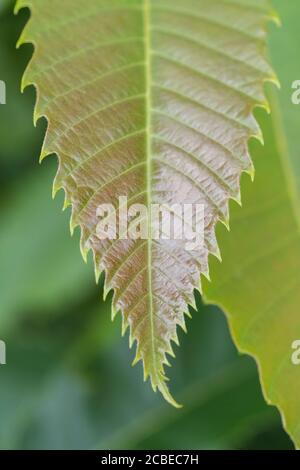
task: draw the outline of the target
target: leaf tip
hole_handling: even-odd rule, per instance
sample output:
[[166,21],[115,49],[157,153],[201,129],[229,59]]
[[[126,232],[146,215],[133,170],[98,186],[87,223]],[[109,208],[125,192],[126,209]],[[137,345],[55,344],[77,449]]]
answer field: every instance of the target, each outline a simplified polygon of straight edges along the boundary
[[270,12],[270,19],[276,26],[280,27],[282,26],[282,22],[280,16],[277,12],[276,10],[272,9]]
[[[169,404],[178,409],[182,408],[183,406],[183,405],[178,403],[173,397],[170,392],[168,387],[165,381],[161,381],[157,386],[158,389],[164,398]],[[156,391],[155,389],[154,387],[154,391]]]

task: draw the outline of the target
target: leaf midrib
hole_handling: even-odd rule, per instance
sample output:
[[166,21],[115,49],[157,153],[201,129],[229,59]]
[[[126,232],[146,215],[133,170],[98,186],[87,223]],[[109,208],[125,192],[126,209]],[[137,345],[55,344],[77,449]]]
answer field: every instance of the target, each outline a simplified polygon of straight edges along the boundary
[[147,189],[148,224],[147,260],[148,264],[147,270],[148,276],[148,313],[150,321],[151,338],[152,364],[154,368],[157,380],[157,365],[155,348],[154,333],[153,305],[152,290],[152,250],[151,217],[151,213],[150,209],[152,200],[152,172],[151,149],[152,151],[151,140],[152,121],[151,112],[152,105],[151,82],[151,43],[150,20],[150,0],[144,0],[144,29],[145,39],[144,43],[145,51],[145,77],[146,97],[145,101],[146,107],[146,148],[146,155],[147,165],[146,169]]

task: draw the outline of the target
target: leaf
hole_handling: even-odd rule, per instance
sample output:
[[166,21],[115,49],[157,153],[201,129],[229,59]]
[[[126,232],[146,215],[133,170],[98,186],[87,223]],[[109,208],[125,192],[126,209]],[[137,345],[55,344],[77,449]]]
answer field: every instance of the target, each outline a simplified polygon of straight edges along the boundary
[[[200,286],[200,273],[209,278],[208,255],[220,256],[215,235],[215,225],[219,220],[228,225],[228,202],[230,198],[240,201],[239,179],[242,172],[254,173],[247,146],[249,137],[263,138],[251,111],[257,105],[267,107],[263,86],[265,80],[276,80],[265,58],[266,21],[274,16],[267,1],[201,0],[93,0],[88,3],[82,0],[42,2],[38,0],[18,0],[16,11],[27,5],[31,10],[32,16],[18,43],[31,42],[35,45],[35,52],[23,79],[22,88],[33,83],[38,91],[34,121],[45,115],[48,127],[41,158],[55,152],[59,158],[59,168],[54,185],[54,194],[62,187],[66,194],[65,206],[72,204],[71,230],[79,225],[81,229],[81,250],[85,258],[91,249],[94,259],[97,279],[103,270],[106,274],[106,292],[114,289],[113,312],[122,311],[124,332],[130,326],[130,345],[137,341],[136,362],[143,360],[145,380],[150,376],[154,391],[158,388],[169,402],[177,406],[166,385],[165,367],[168,363],[167,355],[173,355],[173,342],[178,343],[177,326],[185,327],[184,313],[194,301],[193,291]],[[151,204],[197,203],[205,206],[205,242],[203,248],[196,253],[185,250],[185,240],[132,240],[100,241],[96,234],[97,208],[102,204],[110,203],[117,207],[119,196],[128,196],[128,204],[141,203],[150,208]]]
[[206,300],[219,304],[227,313],[233,337],[240,351],[253,355],[258,363],[263,390],[267,402],[278,407],[282,415],[284,426],[298,448],[300,447],[300,404],[298,395],[300,380],[300,369],[292,363],[291,358],[293,352],[292,343],[300,338],[300,324],[299,307],[300,303],[299,278],[300,267],[299,202],[299,133],[298,126],[299,107],[291,104],[292,82],[298,77],[299,61],[290,52],[300,39],[298,23],[295,17],[297,6],[294,2],[284,3],[278,1],[278,8],[283,20],[283,29],[279,41],[278,31],[270,36],[270,51],[274,61],[278,66],[279,77],[282,83],[282,89],[278,95],[271,95],[272,120],[261,115],[259,120],[265,137],[265,146],[263,150],[256,145],[252,152],[255,156],[256,178],[253,186],[246,181],[244,185],[243,211],[236,207],[232,207],[230,237],[223,231],[219,233],[218,238],[222,246],[223,264],[213,263],[211,267],[212,283],[205,286]]

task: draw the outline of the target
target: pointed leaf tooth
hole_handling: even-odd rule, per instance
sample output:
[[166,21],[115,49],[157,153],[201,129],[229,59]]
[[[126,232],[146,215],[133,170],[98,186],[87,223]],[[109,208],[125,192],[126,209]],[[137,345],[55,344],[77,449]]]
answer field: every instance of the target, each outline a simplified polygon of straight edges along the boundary
[[136,340],[132,334],[132,330],[130,328],[129,341],[129,348],[131,349],[133,346]]
[[[124,316],[123,314],[122,316],[122,330],[121,334],[123,338],[124,337],[129,327],[129,324],[127,320]],[[131,349],[131,346],[130,347]]]
[[282,27],[282,22],[279,14],[278,13],[275,9],[272,9],[269,16],[270,20],[274,22],[278,27]]
[[[54,179],[54,180],[52,188],[52,198],[54,199],[56,195],[59,190],[64,188],[61,181],[59,177],[60,170],[58,168],[58,170]],[[67,196],[66,193],[66,189],[65,192],[65,197]]]
[[[37,124],[40,118],[44,117],[43,116],[42,112],[40,108],[40,102],[39,97],[38,90],[36,87],[37,92],[36,97],[36,104],[34,109],[33,120],[34,127],[37,127]],[[40,155],[40,159],[41,161],[41,157]],[[25,86],[26,87],[28,84]]]
[[167,358],[166,356],[163,362],[164,366],[167,367],[171,367],[171,365]]
[[214,238],[215,243],[211,244],[210,247],[210,254],[211,254],[221,262],[222,262],[221,252],[220,251],[219,246],[217,242],[216,238]]
[[265,101],[262,101],[256,105],[256,107],[264,109],[267,113],[268,114],[272,113],[271,112],[271,110],[270,105],[267,99],[263,100]]
[[[259,131],[250,135],[249,138],[249,139],[251,138],[255,139],[259,142],[260,142],[261,145],[264,145],[264,139],[263,134],[259,128]],[[246,169],[245,171],[247,171]]]
[[233,202],[234,201],[241,207],[242,205],[241,192],[239,188],[238,190],[235,195],[235,196],[232,197]]
[[[36,93],[36,101],[38,98],[38,86],[35,82],[34,83],[30,77],[30,72],[33,60],[33,58],[32,58],[25,70],[21,80],[21,93],[24,93],[24,90],[29,86],[33,85],[35,89]],[[35,108],[34,106],[33,117],[33,121],[35,125],[36,122],[36,118],[35,120],[36,112]],[[19,47],[26,42],[22,40],[21,42],[17,44],[17,47]]]
[[[189,308],[187,308],[186,312],[185,310],[185,315],[186,315],[188,319],[192,319],[192,315],[190,311],[189,312]],[[191,307],[191,308],[195,309],[196,306],[195,301],[191,301],[193,302],[189,304]]]
[[48,156],[52,154],[48,147],[48,137],[49,131],[48,122],[47,124],[47,128],[45,136],[43,143],[41,152],[39,162],[40,160],[40,163]]
[[211,279],[209,269],[209,265],[206,270],[205,268],[205,270],[201,272],[201,276],[202,274],[210,283],[211,281]]
[[245,172],[247,175],[248,173],[250,177],[252,182],[254,181],[255,177],[255,168],[253,164],[252,163],[251,168],[248,169],[250,170],[246,170]]
[[187,334],[188,330],[187,329],[187,327],[184,319],[180,324],[179,324],[184,333]]
[[[104,283],[103,288],[103,300],[106,301],[108,295],[111,290],[107,283],[107,275],[105,275]],[[113,295],[112,306],[112,307],[115,312],[117,308],[118,309],[117,305],[115,303],[115,291]],[[114,319],[114,316],[111,318]]]
[[272,75],[268,77],[265,81],[271,83],[276,86],[277,89],[280,90],[281,90],[281,84],[276,74],[274,72]]
[[172,338],[172,340],[175,344],[175,345],[179,347],[180,344],[177,332],[177,330],[176,328],[174,335],[173,334],[171,340]]
[[87,259],[89,251],[85,243],[85,240],[84,240],[81,235],[80,242],[80,249],[82,257],[85,263],[87,263]]
[[54,200],[58,191],[63,188],[58,186],[55,184],[55,180],[52,186],[52,199]]
[[[193,294],[190,298],[190,300],[188,304],[189,305],[194,309],[196,310],[196,304],[194,295]],[[189,318],[191,318],[191,315],[187,307],[187,311],[186,309],[185,313]]]
[[224,214],[224,217],[219,221],[225,226],[228,231],[230,231],[230,222],[229,209],[227,205],[227,214]]
[[166,354],[167,354],[173,358],[175,358],[176,357],[172,346],[172,342],[170,341],[169,341],[166,346]]
[[[136,353],[134,358],[132,362],[132,365],[133,367],[138,364],[138,362],[142,361],[142,357],[140,353],[138,341],[136,341],[137,345],[136,346]],[[148,374],[144,366],[143,371],[144,377],[143,377],[146,382],[149,376],[150,375]]]
[[65,211],[68,207],[72,206],[72,204],[70,200],[69,201],[68,197],[66,193],[65,196],[63,206],[63,211]]
[[114,306],[113,302],[112,304],[111,313],[111,317],[112,321],[114,321],[117,315],[120,311],[116,306]]
[[[72,209],[72,211],[70,219],[70,231],[73,236],[75,229],[75,228],[79,226],[79,224],[77,220],[76,219],[76,215]],[[64,208],[65,210],[68,206],[68,200],[66,195],[66,205],[64,205]],[[71,203],[72,207],[74,206]]]
[[101,256],[98,251],[96,251],[94,247],[89,244],[88,245],[89,249],[92,250],[93,261],[95,278],[96,284],[99,284],[100,277],[103,271],[104,271],[104,267],[102,265],[101,260]]

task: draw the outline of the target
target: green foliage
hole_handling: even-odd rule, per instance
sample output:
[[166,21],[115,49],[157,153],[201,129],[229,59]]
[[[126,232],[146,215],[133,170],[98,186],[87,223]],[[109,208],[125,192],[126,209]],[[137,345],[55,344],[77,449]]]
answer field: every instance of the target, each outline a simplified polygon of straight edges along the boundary
[[[231,343],[223,316],[217,308],[204,306],[197,298],[197,312],[193,312],[193,326],[187,338],[180,334],[182,345],[172,372],[175,394],[185,405],[182,411],[174,410],[163,403],[140,382],[139,371],[129,366],[131,355],[109,320],[110,302],[102,303],[91,279],[91,269],[84,267],[76,253],[77,239],[69,240],[67,235],[68,213],[59,213],[60,199],[52,203],[49,197],[50,185],[55,165],[49,161],[40,169],[32,162],[32,155],[37,154],[42,130],[34,131],[30,127],[33,98],[29,89],[22,98],[17,91],[21,65],[26,63],[31,52],[29,46],[13,53],[13,46],[26,15],[23,11],[20,19],[7,14],[0,16],[1,26],[0,61],[5,60],[5,78],[13,83],[8,104],[0,109],[0,136],[7,147],[0,146],[2,175],[5,182],[1,189],[1,213],[3,220],[0,236],[3,265],[0,286],[0,336],[8,345],[8,366],[0,368],[0,448],[142,448],[146,449],[177,448],[289,448],[291,444],[279,427],[279,418],[274,408],[267,407],[262,399],[253,361],[244,357],[238,357]],[[283,296],[297,280],[297,238],[292,252],[291,245],[296,219],[291,209],[290,173],[287,185],[286,168],[292,165],[295,175],[298,169],[296,156],[297,142],[296,122],[290,116],[297,108],[288,107],[283,96],[288,97],[290,73],[297,77],[297,65],[292,62],[280,38],[280,32],[272,32],[270,45],[273,60],[283,84],[280,105],[285,122],[290,161],[282,150],[282,133],[278,134],[279,146],[275,143],[273,126],[279,127],[278,118],[271,120],[260,114],[258,119],[264,130],[265,148],[252,143],[251,151],[257,171],[254,186],[246,176],[243,181],[243,209],[232,206],[232,234],[219,230],[218,238],[223,252],[224,264],[212,263],[212,285],[204,285],[206,295],[225,306],[229,313],[230,324],[238,347],[255,355],[261,368],[263,385],[267,400],[279,405],[287,419],[288,430],[296,441],[297,413],[297,369],[279,368],[278,378],[270,384],[278,363],[276,349],[286,343],[287,355],[290,347],[289,320],[297,337],[297,300],[295,291]],[[285,41],[292,45],[297,39],[294,5],[278,2],[285,29]],[[251,337],[244,334],[244,327],[258,311],[262,311],[262,321],[254,329]],[[265,319],[265,310],[274,297],[276,301]],[[274,325],[277,318],[282,327],[279,335]],[[253,220],[257,223],[258,234],[254,231]],[[264,340],[271,346],[270,350],[263,345]],[[297,209],[297,199],[293,198],[293,206]],[[276,108],[272,97],[272,111]]]
[[299,167],[297,142],[299,133],[296,114],[297,108],[291,102],[292,81],[297,75],[297,65],[287,53],[288,47],[298,42],[299,33],[294,24],[295,4],[278,6],[285,21],[282,34],[285,39],[284,44],[279,43],[278,31],[270,42],[270,49],[278,66],[279,78],[282,74],[283,91],[280,95],[286,129],[282,127],[277,96],[271,95],[271,117],[259,116],[265,138],[264,148],[254,144],[252,153],[255,157],[256,178],[253,184],[246,180],[243,185],[243,209],[232,207],[231,230],[230,236],[220,231],[219,238],[223,251],[223,264],[212,263],[212,283],[206,286],[206,298],[220,305],[227,312],[233,336],[239,349],[254,356],[258,362],[263,389],[267,402],[277,405],[283,414],[284,425],[298,446],[300,442],[299,403],[296,391],[299,386],[299,370],[291,361],[292,343],[300,337],[300,327],[299,306],[300,302],[299,283],[300,259],[299,213],[300,203],[298,196],[299,178]]
[[[25,6],[30,7],[32,15],[18,43],[31,42],[37,47],[23,78],[23,88],[33,83],[37,90],[35,121],[42,116],[47,117],[48,125],[41,158],[56,152],[59,158],[59,166],[54,185],[54,193],[63,188],[66,195],[65,206],[72,205],[71,228],[81,227],[81,250],[84,257],[92,250],[97,279],[102,271],[106,273],[105,292],[113,290],[113,316],[121,310],[123,333],[130,327],[130,344],[137,343],[135,363],[143,361],[145,379],[150,377],[154,391],[158,388],[169,402],[176,406],[166,384],[165,366],[169,365],[168,355],[174,356],[173,343],[178,343],[177,326],[185,328],[184,314],[194,301],[194,290],[200,287],[200,273],[209,278],[208,257],[210,253],[220,258],[214,227],[219,220],[228,225],[228,199],[240,200],[239,180],[242,172],[254,173],[247,146],[249,137],[262,138],[252,112],[256,105],[267,107],[262,86],[266,80],[275,81],[274,75],[265,58],[266,22],[273,17],[267,1],[234,3],[209,0],[112,0],[90,1],[88,10],[84,0],[70,1],[46,3],[35,0],[22,0],[17,3],[16,11]],[[153,240],[150,227],[147,239],[100,240],[96,232],[98,207],[110,203],[117,207],[119,198],[126,195],[129,204],[138,203],[150,208],[151,204],[203,204],[205,208],[204,245],[193,253],[186,250],[186,240]]]

